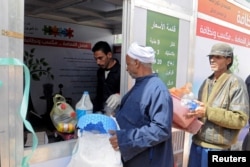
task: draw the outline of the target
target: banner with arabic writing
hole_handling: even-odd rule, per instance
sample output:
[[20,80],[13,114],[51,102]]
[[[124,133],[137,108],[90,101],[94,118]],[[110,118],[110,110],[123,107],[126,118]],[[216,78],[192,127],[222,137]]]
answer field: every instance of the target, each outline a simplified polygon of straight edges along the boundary
[[178,51],[179,24],[179,19],[174,17],[155,12],[148,10],[147,13],[147,31],[146,44],[153,47],[156,52],[156,62],[153,66],[154,70],[169,88],[176,86],[177,65]]
[[[234,3],[229,2],[229,0],[199,0],[198,3],[198,12],[203,13],[205,14],[219,19],[246,29],[249,29],[250,27],[250,12],[233,4]],[[239,2],[235,2],[236,4]],[[246,2],[248,5],[249,3],[248,1],[248,3]]]

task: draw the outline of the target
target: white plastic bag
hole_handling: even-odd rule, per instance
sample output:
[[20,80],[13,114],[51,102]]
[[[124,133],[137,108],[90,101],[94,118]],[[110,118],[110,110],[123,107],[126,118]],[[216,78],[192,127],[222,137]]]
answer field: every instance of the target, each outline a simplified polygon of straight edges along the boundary
[[115,151],[112,147],[109,141],[110,134],[99,134],[101,133],[96,134],[91,132],[84,131],[83,133],[82,131],[82,136],[78,138],[70,162],[67,167],[123,167],[123,164],[122,164],[120,151]]
[[50,117],[54,126],[57,130],[58,132],[65,133],[72,133],[75,131],[76,119],[76,114],[73,108],[67,103],[65,98],[61,95],[60,94],[56,94],[53,98],[53,102],[54,104],[52,109],[50,113]]

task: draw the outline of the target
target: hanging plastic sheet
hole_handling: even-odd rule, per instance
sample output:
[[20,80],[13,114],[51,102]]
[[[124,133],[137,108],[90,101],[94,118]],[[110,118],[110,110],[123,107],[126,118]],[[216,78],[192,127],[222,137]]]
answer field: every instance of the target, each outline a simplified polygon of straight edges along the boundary
[[[23,66],[24,70],[25,82],[24,93],[19,113],[26,128],[31,132],[33,137],[32,152],[28,155],[23,157],[22,162],[22,167],[29,167],[29,161],[31,158],[34,152],[37,147],[38,143],[38,139],[30,122],[26,120],[26,117],[28,105],[28,101],[30,86],[30,73],[28,67],[19,60],[15,58],[0,58],[0,65],[5,66]],[[4,84],[1,80],[0,82],[0,87]]]

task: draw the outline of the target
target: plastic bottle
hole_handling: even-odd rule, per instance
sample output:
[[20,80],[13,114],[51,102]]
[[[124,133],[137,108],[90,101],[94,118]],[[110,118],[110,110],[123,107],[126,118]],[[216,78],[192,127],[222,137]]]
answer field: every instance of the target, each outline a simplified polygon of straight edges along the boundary
[[88,91],[84,91],[82,96],[80,100],[81,101],[78,101],[75,108],[76,108],[77,119],[78,121],[80,117],[86,114],[90,114],[93,113],[93,105],[90,98]]
[[181,98],[181,105],[182,105],[188,108],[190,112],[194,112],[195,110],[199,105],[194,101],[195,99],[194,95],[191,91],[189,94],[182,95],[184,96]]

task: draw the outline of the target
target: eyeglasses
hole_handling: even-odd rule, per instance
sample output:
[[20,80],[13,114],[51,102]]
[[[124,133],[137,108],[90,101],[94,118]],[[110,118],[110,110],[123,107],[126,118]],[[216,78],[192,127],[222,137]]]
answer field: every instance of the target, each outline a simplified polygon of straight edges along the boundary
[[213,59],[211,58],[216,59],[229,58],[231,58],[227,56],[213,55],[209,55],[209,57],[208,55],[209,59]]

